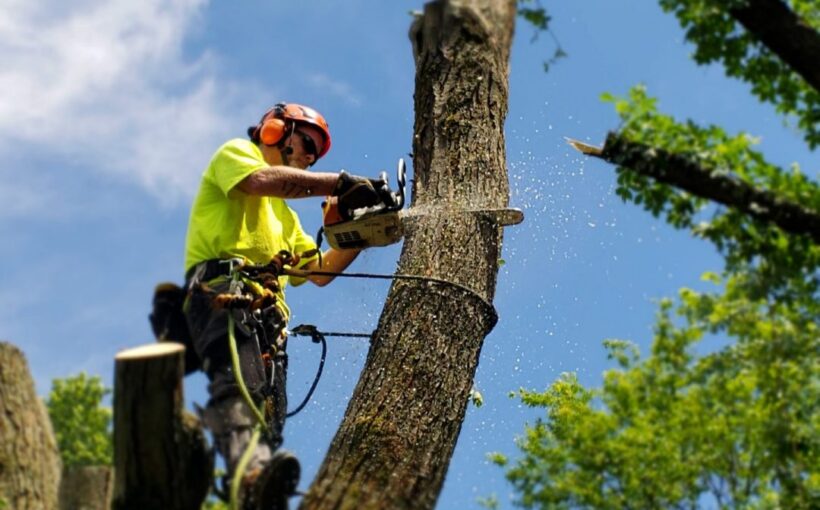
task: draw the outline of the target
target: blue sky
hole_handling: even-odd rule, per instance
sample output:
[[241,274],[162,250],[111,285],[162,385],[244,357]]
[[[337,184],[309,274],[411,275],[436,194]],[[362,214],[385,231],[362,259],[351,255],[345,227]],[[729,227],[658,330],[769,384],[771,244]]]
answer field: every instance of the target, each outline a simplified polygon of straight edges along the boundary
[[[111,382],[116,351],[153,341],[147,320],[153,285],[164,280],[181,281],[187,213],[200,175],[215,148],[228,138],[241,136],[268,106],[281,100],[310,104],[327,116],[333,135],[333,148],[317,169],[375,175],[412,150],[414,66],[407,34],[411,10],[422,9],[421,1],[210,2],[205,0],[77,1],[72,2],[7,0],[0,15],[0,158],[0,337],[24,349],[41,395],[47,394],[51,379],[86,371]],[[553,29],[568,55],[545,74],[540,63],[555,51],[551,40],[519,22],[511,59],[510,106],[506,130],[512,205],[525,210],[525,224],[506,230],[496,301],[501,321],[486,339],[476,379],[486,405],[469,408],[438,508],[477,508],[476,497],[496,494],[505,509],[513,506],[501,471],[484,460],[490,450],[515,455],[514,437],[539,415],[506,395],[517,388],[543,389],[565,371],[575,371],[584,383],[597,384],[608,364],[601,342],[607,338],[627,338],[647,347],[657,300],[686,285],[703,287],[698,275],[721,267],[713,248],[672,229],[614,196],[614,168],[576,155],[562,140],[565,135],[598,144],[619,123],[611,105],[599,102],[600,92],[624,94],[631,85],[644,83],[666,113],[760,136],[760,150],[779,165],[798,162],[809,175],[816,176],[820,161],[772,109],[751,99],[746,85],[726,79],[719,67],[696,67],[675,19],[651,1],[544,2],[554,18]],[[366,356],[365,342],[332,338],[328,366],[312,403],[286,426],[286,446],[302,458],[307,486],[335,432]],[[368,281],[338,281],[329,287],[292,289],[288,295],[295,323],[312,323],[324,330],[370,332],[376,325],[388,286]],[[291,342],[290,400],[298,403],[311,383],[319,352],[308,340]],[[357,271],[393,272],[400,250],[396,246],[364,253],[352,268]],[[293,203],[308,231],[315,232],[321,220],[318,199]],[[186,401],[205,403],[204,377],[186,379]]]

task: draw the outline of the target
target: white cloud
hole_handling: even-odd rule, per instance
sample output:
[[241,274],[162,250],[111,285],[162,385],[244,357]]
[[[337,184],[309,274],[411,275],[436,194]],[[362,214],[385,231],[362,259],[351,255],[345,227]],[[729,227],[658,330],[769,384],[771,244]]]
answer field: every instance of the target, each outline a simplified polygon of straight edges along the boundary
[[192,57],[183,53],[183,42],[200,19],[207,0],[74,0],[67,2],[52,0],[31,1],[7,0],[0,14],[0,131],[0,156],[18,153],[23,146],[58,158],[69,158],[73,163],[132,181],[171,204],[192,194],[210,153],[190,148],[215,147],[229,134],[229,117],[248,114],[234,111],[239,97],[233,85],[219,80],[216,60],[207,52]]
[[352,106],[357,107],[363,103],[361,96],[355,92],[354,88],[349,83],[334,79],[322,73],[315,73],[308,77],[308,84],[315,89],[324,91],[343,100]]

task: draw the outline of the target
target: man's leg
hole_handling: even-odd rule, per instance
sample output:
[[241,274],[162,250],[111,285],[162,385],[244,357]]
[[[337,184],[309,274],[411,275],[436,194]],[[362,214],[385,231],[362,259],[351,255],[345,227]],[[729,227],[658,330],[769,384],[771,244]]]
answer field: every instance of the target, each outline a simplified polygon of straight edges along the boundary
[[[230,367],[224,366],[215,369],[215,373],[208,375],[212,382],[209,386],[210,397],[203,414],[205,426],[212,432],[216,449],[225,461],[228,476],[232,477],[239,460],[245,452],[258,421],[239,391],[234,378],[233,371]],[[279,445],[273,445],[266,437],[259,441],[247,468],[248,472],[260,469],[270,460],[272,452]]]
[[[234,333],[240,362],[241,376],[257,407],[264,408],[263,402],[266,394],[272,399],[273,415],[269,417],[269,434],[264,434],[252,454],[244,475],[245,484],[254,486],[245,499],[262,508],[271,509],[287,508],[287,497],[294,492],[299,479],[299,463],[290,453],[276,450],[281,446],[286,409],[285,385],[287,365],[285,337],[277,337],[273,342],[275,349],[268,367],[262,357],[262,350],[269,350],[268,343],[260,328],[250,328],[241,321],[241,312],[234,312]],[[205,426],[212,432],[216,449],[225,461],[229,479],[233,477],[236,468],[250,441],[258,420],[241,395],[229,353],[228,342],[228,312],[224,310],[213,310],[207,301],[192,299],[187,313],[196,349],[203,359],[203,368],[210,381],[208,389],[210,397],[203,415]],[[269,381],[273,381],[273,387],[268,389]]]

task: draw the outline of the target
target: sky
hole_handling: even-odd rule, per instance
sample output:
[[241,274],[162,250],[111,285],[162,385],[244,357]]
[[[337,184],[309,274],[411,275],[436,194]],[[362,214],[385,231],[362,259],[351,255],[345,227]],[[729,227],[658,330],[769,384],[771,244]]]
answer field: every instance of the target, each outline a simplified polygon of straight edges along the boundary
[[[103,1],[2,0],[0,19],[0,265],[0,339],[19,345],[26,355],[40,395],[47,395],[52,379],[86,371],[111,386],[116,352],[154,341],[147,321],[154,284],[181,280],[188,213],[201,174],[215,149],[228,139],[241,136],[271,104],[284,100],[313,106],[329,120],[334,147],[315,168],[375,176],[412,151],[414,67],[408,35],[412,11],[423,9],[422,1],[383,2],[371,0],[281,2],[182,0]],[[760,137],[759,149],[775,164],[797,164],[816,178],[820,160],[806,149],[798,132],[748,94],[748,85],[726,79],[720,66],[696,67],[677,21],[651,1],[580,0],[573,2],[544,2],[553,18],[552,31],[568,55],[544,72],[542,64],[556,49],[552,38],[519,21],[512,51],[506,141],[512,205],[525,211],[525,223],[506,229],[495,304],[501,320],[485,340],[475,381],[485,405],[469,407],[437,508],[480,508],[476,498],[496,495],[502,508],[512,508],[512,493],[499,468],[486,461],[486,453],[498,451],[516,458],[515,438],[541,414],[508,395],[519,388],[543,390],[563,372],[575,372],[585,385],[599,385],[604,370],[612,367],[601,344],[607,338],[630,339],[647,351],[658,300],[685,286],[708,290],[699,275],[722,266],[712,247],[670,227],[616,196],[614,167],[576,154],[564,141],[564,135],[599,145],[619,121],[612,106],[598,100],[603,91],[623,96],[632,85],[643,83],[665,113]],[[330,338],[329,359],[317,391],[308,407],[286,424],[286,445],[303,463],[303,490],[313,477],[340,421],[367,354],[366,341]],[[322,289],[307,285],[287,292],[294,324],[311,323],[325,331],[371,332],[377,322],[389,286],[384,282],[341,279]],[[298,337],[290,342],[290,400],[298,404],[310,385],[320,356],[318,347]],[[363,253],[350,270],[392,274],[401,251],[399,245]],[[292,202],[309,233],[321,225],[319,199]],[[206,403],[205,377],[195,374],[185,380],[186,404]]]

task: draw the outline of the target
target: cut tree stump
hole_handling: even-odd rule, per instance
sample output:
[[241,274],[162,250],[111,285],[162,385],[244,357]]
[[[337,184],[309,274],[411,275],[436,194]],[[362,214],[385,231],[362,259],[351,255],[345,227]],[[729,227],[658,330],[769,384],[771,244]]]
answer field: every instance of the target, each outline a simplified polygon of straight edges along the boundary
[[114,410],[114,454],[115,476],[113,510],[199,510],[207,494],[213,471],[213,458],[209,452],[199,420],[183,410],[184,345],[166,342],[146,345],[120,352],[115,359]]
[[0,508],[19,510],[51,510],[57,508],[58,489],[60,482],[60,458],[51,423],[43,403],[36,394],[34,384],[24,355],[17,347],[5,342],[0,342]]
[[109,510],[111,506],[111,500],[113,489],[113,468],[109,466],[68,466],[63,469],[59,493],[59,510]]

